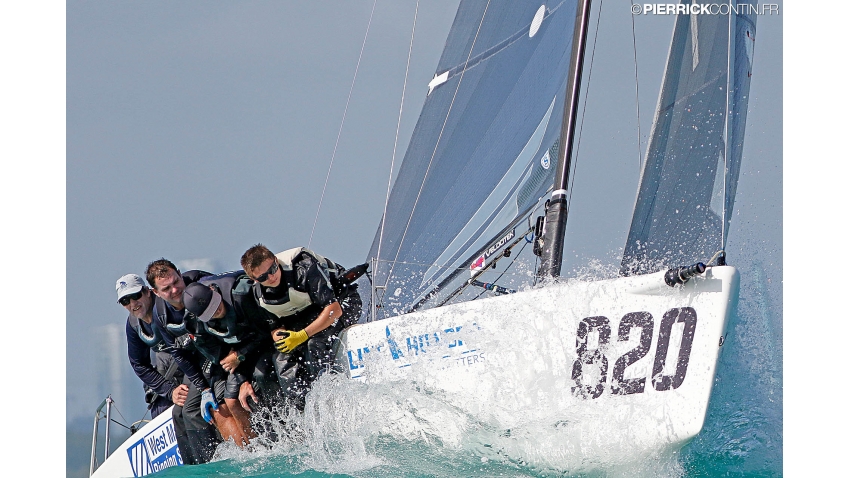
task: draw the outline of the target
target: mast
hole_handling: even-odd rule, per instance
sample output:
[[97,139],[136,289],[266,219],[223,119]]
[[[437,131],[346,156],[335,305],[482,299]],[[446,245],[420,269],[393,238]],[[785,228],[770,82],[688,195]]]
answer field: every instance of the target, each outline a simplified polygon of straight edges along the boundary
[[559,144],[563,146],[559,149],[558,165],[551,199],[548,202],[542,236],[543,244],[541,254],[541,264],[537,273],[539,277],[559,277],[561,268],[567,215],[567,202],[566,197],[572,153],[579,96],[590,10],[590,0],[582,0],[577,9],[571,56],[570,67],[565,95],[570,100],[564,102],[564,119],[561,130]]

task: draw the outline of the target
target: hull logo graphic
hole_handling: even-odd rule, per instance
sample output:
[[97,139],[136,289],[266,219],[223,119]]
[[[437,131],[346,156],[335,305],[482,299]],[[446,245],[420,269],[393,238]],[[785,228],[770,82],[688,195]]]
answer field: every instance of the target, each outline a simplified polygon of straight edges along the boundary
[[176,435],[172,418],[147,434],[127,449],[128,457],[135,477],[145,476],[170,467],[183,465],[182,457],[177,444]]

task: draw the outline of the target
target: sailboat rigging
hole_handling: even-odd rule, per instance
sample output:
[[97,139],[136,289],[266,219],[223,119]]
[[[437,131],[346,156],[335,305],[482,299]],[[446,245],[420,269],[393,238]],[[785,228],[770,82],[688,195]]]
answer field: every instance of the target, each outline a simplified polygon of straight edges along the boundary
[[[551,188],[560,141],[572,41],[564,47],[564,31],[572,31],[578,9],[576,3],[564,0],[554,5],[492,2],[488,5],[462,1],[437,70],[437,75],[480,57],[473,67],[453,76],[429,92],[389,200],[391,206],[379,227],[384,234],[375,238],[369,255],[378,261],[373,273],[376,284],[386,285],[382,309],[404,311],[440,304],[446,294],[467,281],[458,276],[478,257],[485,255],[490,246],[517,232],[513,229],[541,204],[540,198]],[[377,244],[383,249],[378,257]]]
[[[487,250],[514,234],[518,224],[531,216],[532,209],[545,208],[546,219],[538,222],[535,253],[542,257],[537,277],[557,277],[560,273],[567,210],[566,195],[590,2],[561,2],[553,6],[523,6],[533,20],[512,26],[498,16],[515,7],[460,5],[458,13],[470,18],[455,24],[436,72],[453,72],[435,87],[433,82],[389,202],[393,207],[384,215],[369,255],[381,294],[372,293],[383,309],[407,312],[444,304],[446,295],[454,296],[468,285],[461,273],[469,267],[478,272]],[[652,272],[668,267],[705,262],[720,250],[717,264],[723,264],[727,225],[730,221],[741,155],[754,30],[753,16],[683,15],[678,20],[668,63],[668,70],[641,175],[641,185],[621,267],[621,275]],[[524,75],[531,71],[544,75],[536,52],[544,50],[546,66],[556,65],[543,89]],[[517,132],[535,126],[525,118],[543,117],[534,131],[516,135],[529,139],[525,143],[492,136],[499,129]],[[517,105],[511,100],[533,89],[537,98],[553,98],[550,105],[540,103]],[[465,62],[455,60],[476,58],[469,88],[462,89]],[[485,19],[489,15],[494,30],[501,27],[501,35],[489,32]],[[452,110],[457,95],[465,102],[460,112]],[[479,27],[484,30],[484,44],[475,45]],[[511,58],[512,49],[537,49]],[[505,119],[507,109],[527,116]],[[527,46],[517,41],[517,33],[526,33]],[[573,30],[571,41],[563,42],[563,31]],[[463,38],[466,43],[453,45],[452,36]],[[496,99],[489,93],[500,89],[503,93]],[[556,157],[558,167],[549,168]]]
[[[582,449],[582,453],[599,456],[614,450],[631,453],[681,446],[702,430],[727,321],[737,302],[739,276],[735,268],[725,265],[725,244],[740,164],[755,28],[753,15],[678,15],[618,279],[595,281],[566,280],[516,292],[479,279],[482,273],[531,233],[542,258],[538,276],[559,277],[565,228],[567,187],[590,1],[562,1],[551,7],[521,2],[461,2],[388,204],[370,253],[374,282],[384,289],[380,308],[389,317],[356,325],[343,332],[337,354],[338,370],[366,383],[413,379],[443,393],[458,406],[482,393],[498,394],[530,373],[504,348],[503,330],[516,331],[518,325],[552,341],[538,342],[534,353],[544,364],[539,378],[563,385],[563,394],[547,403],[546,417],[560,424],[565,418],[577,434],[601,425],[595,418],[604,411],[604,425],[621,431]],[[517,227],[543,206],[547,215],[524,233]],[[464,292],[471,283],[499,293],[485,299]],[[473,58],[474,69],[458,67]]]

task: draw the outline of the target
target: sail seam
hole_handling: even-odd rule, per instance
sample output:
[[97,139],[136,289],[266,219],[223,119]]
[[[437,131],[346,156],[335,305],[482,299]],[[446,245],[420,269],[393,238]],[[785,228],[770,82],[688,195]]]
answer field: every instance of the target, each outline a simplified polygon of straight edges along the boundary
[[702,93],[705,89],[712,85],[726,73],[720,72],[719,74],[711,78],[705,82],[696,89],[691,93],[687,95],[682,96],[678,98],[668,105],[661,108],[659,110],[660,113],[665,113],[667,112],[683,101],[692,98],[698,94]]
[[[445,83],[465,71],[471,70],[492,57],[500,53],[524,37],[529,32],[531,25],[529,24],[506,38],[496,45],[468,60],[463,66],[459,64],[452,67],[439,74],[435,74],[435,79],[439,79],[439,83],[432,86],[429,83],[429,93],[438,86]],[[549,18],[567,1],[563,0],[562,2],[547,11],[541,22]]]

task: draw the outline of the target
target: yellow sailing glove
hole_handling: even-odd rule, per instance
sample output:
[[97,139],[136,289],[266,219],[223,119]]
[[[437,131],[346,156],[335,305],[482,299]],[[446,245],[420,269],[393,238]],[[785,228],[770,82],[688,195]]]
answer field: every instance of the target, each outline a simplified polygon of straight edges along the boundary
[[305,330],[295,332],[293,331],[283,331],[278,333],[277,336],[282,338],[274,342],[275,348],[282,353],[288,353],[290,352],[303,343],[309,338]]

